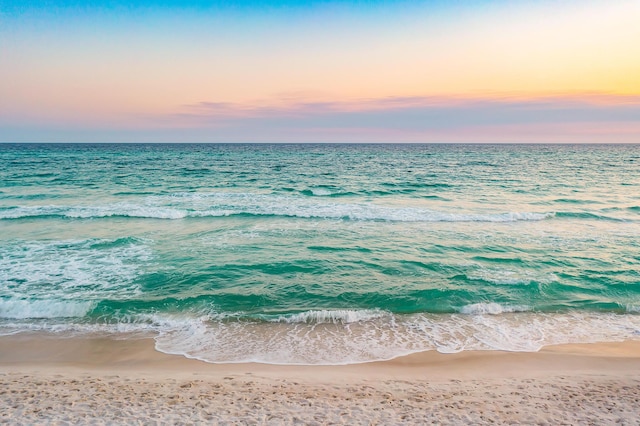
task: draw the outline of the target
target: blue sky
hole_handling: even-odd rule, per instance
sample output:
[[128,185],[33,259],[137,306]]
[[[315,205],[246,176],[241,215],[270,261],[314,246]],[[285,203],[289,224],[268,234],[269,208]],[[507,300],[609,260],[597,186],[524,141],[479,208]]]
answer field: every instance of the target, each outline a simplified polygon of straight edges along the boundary
[[640,103],[640,55],[634,54],[640,44],[640,3],[628,0],[455,1],[190,1],[0,1],[0,141],[94,141],[223,142],[227,141],[428,142],[640,142],[640,120],[635,119]]

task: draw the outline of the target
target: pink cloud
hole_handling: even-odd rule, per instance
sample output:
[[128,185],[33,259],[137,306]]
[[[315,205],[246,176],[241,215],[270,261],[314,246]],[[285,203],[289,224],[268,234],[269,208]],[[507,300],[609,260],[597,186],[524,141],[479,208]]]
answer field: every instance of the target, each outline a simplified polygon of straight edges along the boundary
[[339,141],[356,142],[376,141],[439,142],[531,142],[541,141],[640,142],[640,96],[628,96],[585,93],[541,97],[509,96],[464,97],[460,96],[396,97],[342,101],[306,100],[302,97],[288,97],[245,104],[235,103],[203,102],[184,106],[179,114],[168,117],[167,123],[190,128],[211,129],[214,137],[222,139],[255,140]]
[[0,125],[0,141],[41,140],[87,141],[208,142],[511,142],[640,143],[640,96],[628,96],[586,93],[582,94],[562,94],[544,97],[508,96],[468,96],[394,97],[340,101],[307,98],[303,95],[286,95],[273,99],[241,104],[237,103],[205,101],[183,106],[174,114],[142,117],[134,124],[76,128],[69,127]]

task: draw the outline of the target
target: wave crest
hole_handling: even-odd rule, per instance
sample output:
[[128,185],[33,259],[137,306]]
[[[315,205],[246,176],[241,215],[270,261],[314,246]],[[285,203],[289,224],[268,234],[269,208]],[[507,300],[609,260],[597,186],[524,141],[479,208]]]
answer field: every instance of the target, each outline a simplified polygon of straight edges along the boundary
[[85,301],[36,300],[6,299],[0,299],[0,318],[7,319],[47,319],[60,318],[83,317],[87,315],[95,306],[95,302]]
[[56,217],[75,218],[131,217],[175,220],[190,217],[218,217],[238,215],[271,216],[373,221],[412,222],[498,222],[539,221],[554,217],[554,212],[507,212],[485,213],[453,213],[437,211],[419,207],[401,207],[380,205],[369,202],[331,202],[315,197],[295,197],[267,194],[233,193],[192,194],[187,193],[168,196],[153,196],[146,199],[141,203],[116,203],[100,205],[78,206],[47,205],[43,206],[17,206],[0,209],[0,219],[15,219],[52,216]]
[[507,306],[496,303],[478,303],[466,305],[460,308],[459,312],[463,314],[470,315],[482,315],[484,314],[497,315],[505,313],[524,312],[530,311],[530,308],[526,306]]
[[368,321],[386,316],[390,314],[380,310],[312,310],[290,315],[283,315],[273,320],[273,322],[296,323],[340,323],[344,324]]

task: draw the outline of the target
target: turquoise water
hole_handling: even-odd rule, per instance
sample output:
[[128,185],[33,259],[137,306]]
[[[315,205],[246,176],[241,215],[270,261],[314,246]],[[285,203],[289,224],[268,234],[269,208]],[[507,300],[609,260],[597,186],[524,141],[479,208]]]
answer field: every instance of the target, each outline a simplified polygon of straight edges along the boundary
[[49,332],[64,336],[107,334],[122,338],[154,336],[158,350],[216,362],[258,362],[292,364],[343,364],[385,359],[422,350],[448,352],[494,349],[530,352],[553,343],[612,341],[640,338],[640,145],[623,145],[20,145],[0,144],[0,328],[0,334]]

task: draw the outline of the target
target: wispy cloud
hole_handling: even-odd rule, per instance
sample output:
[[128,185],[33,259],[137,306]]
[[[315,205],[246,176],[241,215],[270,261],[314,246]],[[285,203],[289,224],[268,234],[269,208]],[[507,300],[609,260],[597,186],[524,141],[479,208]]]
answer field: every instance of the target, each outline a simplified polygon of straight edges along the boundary
[[640,143],[640,96],[627,96],[592,93],[555,95],[543,97],[509,96],[461,96],[393,97],[339,101],[293,93],[265,100],[247,103],[205,101],[179,107],[177,114],[149,115],[123,125],[35,126],[16,122],[0,124],[0,141],[89,141],[116,142],[120,141],[171,142],[497,142]]
[[640,142],[640,96],[626,96],[584,93],[528,98],[524,96],[478,97],[435,96],[427,97],[393,97],[344,101],[306,100],[289,97],[244,104],[237,103],[203,102],[185,106],[167,121],[187,127],[217,129],[213,134],[228,138],[250,139],[293,138],[297,140],[327,140],[364,141],[372,140],[407,141],[528,141],[563,141],[606,142],[611,141]]

